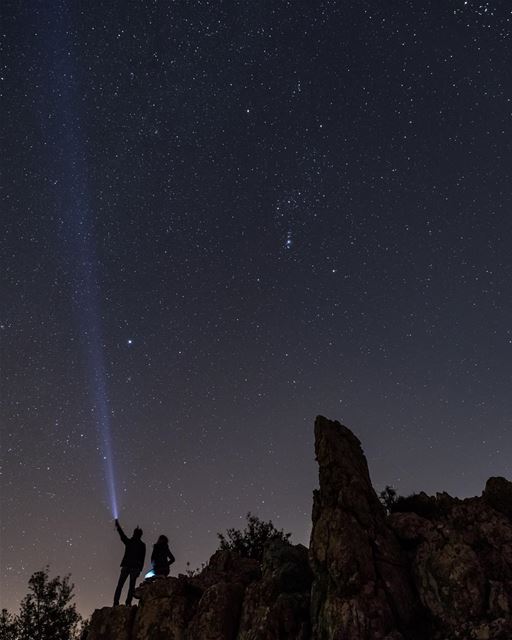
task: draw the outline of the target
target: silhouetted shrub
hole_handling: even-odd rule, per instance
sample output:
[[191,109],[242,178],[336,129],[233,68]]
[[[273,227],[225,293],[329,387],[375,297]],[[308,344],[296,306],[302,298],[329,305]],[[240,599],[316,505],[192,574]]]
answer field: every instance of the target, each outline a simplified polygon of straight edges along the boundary
[[411,512],[428,519],[435,519],[447,514],[451,508],[453,499],[445,494],[441,494],[439,498],[429,496],[423,492],[417,494],[413,494],[406,497],[399,496],[391,506],[390,513],[401,512]]
[[220,543],[219,549],[235,551],[244,557],[255,559],[261,561],[262,559],[265,544],[271,540],[276,539],[289,543],[290,533],[286,533],[282,530],[277,530],[271,521],[265,522],[253,515],[249,512],[246,517],[247,521],[247,525],[245,529],[239,530],[232,528],[227,530],[226,534],[217,533]]
[[191,567],[190,562],[187,561],[186,566],[185,574],[190,578],[199,576],[202,572],[207,566],[207,562],[203,562],[199,568],[193,569]]
[[381,503],[384,507],[387,514],[391,513],[396,502],[399,498],[396,491],[392,486],[386,485],[385,489],[379,493],[379,499]]

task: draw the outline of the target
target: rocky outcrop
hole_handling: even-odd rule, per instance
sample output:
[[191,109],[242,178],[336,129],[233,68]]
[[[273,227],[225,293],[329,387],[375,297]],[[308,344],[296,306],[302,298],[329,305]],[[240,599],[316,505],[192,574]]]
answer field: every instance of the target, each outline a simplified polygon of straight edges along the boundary
[[185,640],[187,631],[197,609],[202,594],[200,590],[184,577],[164,579],[156,579],[141,585],[136,594],[140,602],[135,620],[133,635],[131,640]]
[[432,516],[428,519],[414,513],[393,513],[389,518],[389,523],[406,552],[414,578],[415,586],[424,607],[428,613],[434,631],[432,637],[453,638],[512,639],[512,523],[505,515],[489,506],[487,500],[476,498],[461,500],[442,494],[430,499]]
[[314,494],[313,525],[309,549],[275,540],[266,545],[262,562],[241,557],[230,551],[217,551],[199,575],[147,580],[136,590],[139,607],[104,608],[93,613],[88,640],[512,640],[512,483],[503,478],[490,478],[481,497],[460,500],[445,493],[429,496],[423,493],[396,501],[388,515],[374,492],[361,444],[351,431],[342,425],[319,416],[315,424],[315,448],[319,469],[319,488]]
[[123,607],[105,608],[94,612],[87,640],[270,640],[277,637],[286,640],[306,640],[310,638],[309,623],[309,597],[311,581],[307,550],[304,546],[274,541],[265,548],[263,562],[241,557],[230,551],[217,551],[202,572],[195,576],[180,576],[176,578],[156,578],[144,581],[135,591],[135,597],[139,599],[138,607],[127,608]]
[[422,626],[417,624],[420,615],[420,605],[415,593],[405,557],[401,550],[396,537],[386,522],[386,514],[371,484],[367,464],[359,441],[350,430],[338,423],[318,416],[315,425],[315,450],[319,468],[320,489],[314,493],[313,522],[310,549],[310,560],[314,575],[311,598],[313,627],[313,637],[322,640],[332,639],[371,640],[410,637],[420,638]]
[[512,483],[502,477],[492,477],[488,479],[482,495],[483,500],[490,506],[497,511],[504,514],[512,521]]
[[481,498],[460,500],[443,493],[432,497],[422,493],[398,501],[396,508],[401,510],[387,516],[371,485],[366,462],[357,438],[343,425],[318,417],[315,426],[315,443],[320,472],[320,489],[315,492],[310,557],[315,576],[312,591],[312,610],[313,638],[317,640],[371,640],[379,638],[415,640],[487,640],[512,640],[512,483],[502,478],[490,478]]
[[277,541],[268,545],[265,550],[262,565],[262,578],[248,587],[244,602],[238,640],[271,640],[278,638],[285,640],[307,640],[311,637],[309,615],[310,593],[312,575],[309,566],[307,548],[301,545],[294,546]]
[[136,606],[129,607],[119,606],[114,607],[105,607],[101,609],[95,610],[91,618],[90,628],[87,638],[94,637],[94,640],[131,640],[135,615],[137,610]]

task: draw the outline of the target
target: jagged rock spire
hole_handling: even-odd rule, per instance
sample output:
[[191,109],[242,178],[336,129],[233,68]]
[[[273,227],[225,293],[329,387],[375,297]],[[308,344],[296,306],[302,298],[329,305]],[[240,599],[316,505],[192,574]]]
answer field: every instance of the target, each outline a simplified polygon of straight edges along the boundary
[[410,633],[418,608],[406,563],[395,536],[387,525],[385,512],[371,484],[366,460],[359,441],[347,427],[320,416],[315,421],[315,452],[319,467],[320,488],[314,493],[313,522],[310,547],[310,562],[315,576],[312,591],[313,638],[320,640],[371,640],[388,637],[401,638],[400,633]]

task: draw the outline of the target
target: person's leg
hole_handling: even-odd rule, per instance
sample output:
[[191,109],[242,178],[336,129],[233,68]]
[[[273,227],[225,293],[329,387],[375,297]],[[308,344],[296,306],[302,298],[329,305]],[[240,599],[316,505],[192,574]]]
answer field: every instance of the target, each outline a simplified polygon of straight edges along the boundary
[[129,574],[129,569],[125,568],[126,567],[121,567],[120,577],[119,578],[114,597],[114,606],[118,606],[123,586]]
[[138,571],[135,571],[131,570],[129,576],[130,574],[129,587],[126,602],[126,606],[131,606],[131,602],[133,597],[133,592],[134,594],[136,580],[139,574]]

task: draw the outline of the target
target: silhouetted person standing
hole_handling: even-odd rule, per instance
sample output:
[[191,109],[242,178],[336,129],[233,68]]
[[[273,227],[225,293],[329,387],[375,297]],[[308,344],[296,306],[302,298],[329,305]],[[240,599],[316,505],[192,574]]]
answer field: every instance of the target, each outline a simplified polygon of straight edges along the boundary
[[116,518],[115,525],[121,539],[125,546],[125,552],[121,564],[121,571],[114,597],[114,606],[119,605],[119,601],[125,581],[129,576],[129,587],[126,602],[126,606],[131,606],[136,580],[143,568],[144,564],[146,549],[145,543],[142,540],[143,531],[138,527],[135,528],[132,538],[127,537]]
[[168,538],[164,535],[160,535],[157,542],[153,547],[151,558],[153,571],[156,576],[169,576],[170,566],[175,560],[175,559],[168,546]]

